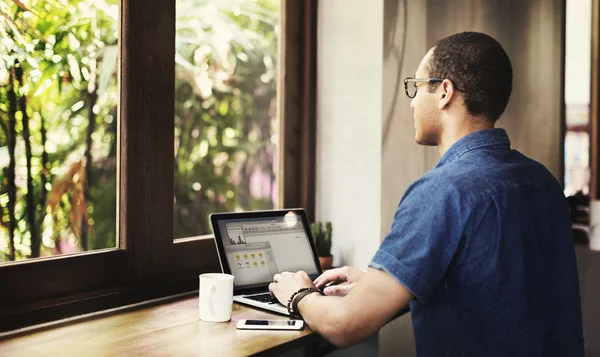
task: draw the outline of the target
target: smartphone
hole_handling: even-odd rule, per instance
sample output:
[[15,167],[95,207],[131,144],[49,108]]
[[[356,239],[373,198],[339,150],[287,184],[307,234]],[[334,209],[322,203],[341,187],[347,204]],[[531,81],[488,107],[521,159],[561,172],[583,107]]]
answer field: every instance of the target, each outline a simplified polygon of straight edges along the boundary
[[278,320],[256,319],[243,319],[238,321],[236,328],[239,329],[266,330],[299,330],[303,329],[304,325],[304,321],[300,320]]

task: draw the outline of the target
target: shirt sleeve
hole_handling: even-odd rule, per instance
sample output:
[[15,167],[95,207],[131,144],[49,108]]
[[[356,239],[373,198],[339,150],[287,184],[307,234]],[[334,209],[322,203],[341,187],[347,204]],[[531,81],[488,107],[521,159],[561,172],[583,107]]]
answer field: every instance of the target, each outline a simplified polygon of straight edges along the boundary
[[386,272],[393,276],[414,295],[425,304],[436,287],[440,283],[458,248],[467,215],[467,207],[461,203],[461,194],[450,185],[442,183],[438,180],[423,178],[411,186],[404,195],[395,214],[391,229],[373,258],[369,266]]

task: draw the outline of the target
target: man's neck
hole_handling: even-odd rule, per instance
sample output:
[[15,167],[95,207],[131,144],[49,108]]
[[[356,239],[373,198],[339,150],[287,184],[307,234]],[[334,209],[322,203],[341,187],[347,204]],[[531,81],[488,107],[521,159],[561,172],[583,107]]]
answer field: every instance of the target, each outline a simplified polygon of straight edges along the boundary
[[446,128],[442,134],[440,142],[438,145],[438,151],[441,158],[452,145],[467,135],[482,130],[494,128],[494,124],[490,121],[484,119],[480,120],[475,118],[470,118],[463,121],[462,125]]

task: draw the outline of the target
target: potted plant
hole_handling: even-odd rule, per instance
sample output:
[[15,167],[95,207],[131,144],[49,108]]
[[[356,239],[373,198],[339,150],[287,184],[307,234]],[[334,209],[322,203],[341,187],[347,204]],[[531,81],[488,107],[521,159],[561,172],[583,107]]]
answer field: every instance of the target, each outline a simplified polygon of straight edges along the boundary
[[331,255],[332,233],[332,225],[329,221],[324,223],[322,222],[316,222],[311,224],[311,231],[319,259],[320,264],[322,270],[331,269],[333,261],[333,256]]

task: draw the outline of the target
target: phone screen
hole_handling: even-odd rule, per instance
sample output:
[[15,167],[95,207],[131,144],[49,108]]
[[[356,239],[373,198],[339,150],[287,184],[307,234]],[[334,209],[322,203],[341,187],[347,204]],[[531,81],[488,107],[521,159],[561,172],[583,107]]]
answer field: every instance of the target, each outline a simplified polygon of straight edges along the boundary
[[294,326],[296,325],[296,321],[294,320],[246,320],[245,325],[256,326]]

